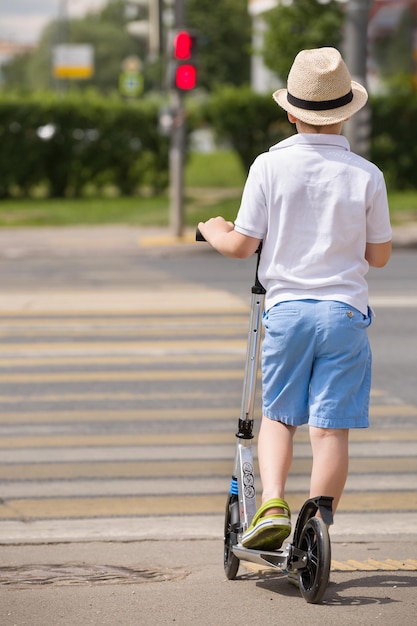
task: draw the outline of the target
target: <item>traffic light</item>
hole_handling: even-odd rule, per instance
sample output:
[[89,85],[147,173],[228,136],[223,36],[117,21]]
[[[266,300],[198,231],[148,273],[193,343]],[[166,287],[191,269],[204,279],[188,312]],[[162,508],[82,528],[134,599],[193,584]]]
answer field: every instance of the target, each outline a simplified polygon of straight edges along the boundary
[[196,36],[187,30],[181,30],[176,33],[173,43],[174,69],[173,83],[175,88],[181,91],[188,91],[194,89],[197,83],[197,71],[195,62],[196,42]]

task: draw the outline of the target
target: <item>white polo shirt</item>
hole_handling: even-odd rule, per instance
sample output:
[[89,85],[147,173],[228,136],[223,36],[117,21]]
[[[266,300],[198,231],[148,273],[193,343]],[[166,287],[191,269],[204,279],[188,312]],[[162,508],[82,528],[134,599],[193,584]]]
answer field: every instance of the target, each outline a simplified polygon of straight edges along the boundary
[[240,208],[235,223],[235,231],[264,240],[259,269],[259,278],[266,290],[265,310],[282,301],[305,299],[332,300],[344,302],[367,314],[368,300],[368,289],[365,276],[370,266],[364,258],[366,243],[385,243],[392,238],[385,182],[382,173],[374,164],[351,152],[347,139],[341,135],[319,134],[297,134],[273,146],[268,153],[261,154],[252,165],[244,189]]

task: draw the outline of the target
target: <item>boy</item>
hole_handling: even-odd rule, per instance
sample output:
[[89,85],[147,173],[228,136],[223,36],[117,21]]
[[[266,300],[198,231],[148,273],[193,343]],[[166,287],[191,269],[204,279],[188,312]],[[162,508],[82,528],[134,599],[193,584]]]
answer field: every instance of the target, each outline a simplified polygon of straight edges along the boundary
[[334,513],[345,486],[348,469],[348,442],[349,428],[367,428],[371,377],[371,355],[367,334],[371,320],[365,276],[369,266],[382,267],[388,262],[391,252],[391,234],[386,189],[382,173],[376,166],[350,151],[349,142],[341,135],[343,122],[365,105],[368,96],[364,87],[353,81],[339,52],[334,47],[300,51],[289,73],[286,89],[280,89],[273,94],[275,101],[287,111],[289,121],[296,126],[298,133],[274,146],[255,160],[249,172],[235,224],[218,217],[199,224],[200,231],[213,247],[226,256],[244,258],[254,254],[261,240],[263,244],[258,277],[266,290],[262,358],[263,415],[258,442],[258,453],[262,488],[262,505],[242,538],[242,545],[247,548],[273,550],[279,548],[291,532],[290,509],[284,498],[286,481],[292,460],[294,434],[298,426],[308,423],[313,456],[309,497],[332,496]]

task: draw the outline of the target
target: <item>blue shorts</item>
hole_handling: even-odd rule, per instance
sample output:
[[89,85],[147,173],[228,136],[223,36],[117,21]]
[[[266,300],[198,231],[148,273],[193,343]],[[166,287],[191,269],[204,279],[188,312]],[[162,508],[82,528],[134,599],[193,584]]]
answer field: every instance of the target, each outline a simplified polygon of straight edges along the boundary
[[321,428],[363,428],[369,425],[369,405],[372,357],[366,329],[371,323],[371,312],[368,317],[345,303],[331,301],[301,300],[279,303],[263,314],[265,333],[262,350],[263,413],[266,417],[290,425],[298,426],[306,423]]

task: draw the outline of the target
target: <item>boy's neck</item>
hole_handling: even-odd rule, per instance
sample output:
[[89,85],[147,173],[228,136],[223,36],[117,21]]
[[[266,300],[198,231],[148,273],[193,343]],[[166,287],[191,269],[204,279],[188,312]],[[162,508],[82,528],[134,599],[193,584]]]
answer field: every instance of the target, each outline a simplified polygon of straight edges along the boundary
[[305,123],[297,119],[295,123],[298,133],[307,134],[329,134],[340,135],[342,131],[343,122],[335,123],[337,124],[318,126],[314,126]]

